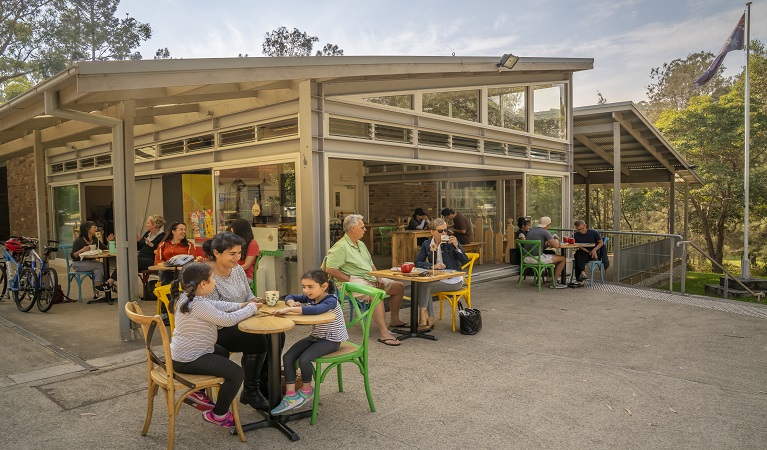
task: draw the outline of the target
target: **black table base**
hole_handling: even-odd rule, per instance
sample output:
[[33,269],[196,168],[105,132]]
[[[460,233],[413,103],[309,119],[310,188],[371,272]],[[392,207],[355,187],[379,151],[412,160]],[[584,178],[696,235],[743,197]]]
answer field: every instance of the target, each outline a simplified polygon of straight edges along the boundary
[[[279,342],[280,340],[279,334],[275,335],[270,335],[266,335],[270,345],[269,374],[268,388],[269,394],[269,404],[272,409],[276,407],[281,401],[282,397],[281,390],[281,375],[280,371],[281,367],[281,358]],[[291,414],[277,415],[272,415],[270,411],[259,411],[265,418],[259,421],[242,425],[243,431],[247,431],[270,427],[278,428],[292,441],[296,441],[300,439],[299,435],[289,427],[285,423],[302,418],[310,417],[312,413],[312,409]],[[236,428],[229,431],[233,435],[237,434]]]
[[391,332],[399,334],[401,335],[396,338],[400,341],[413,337],[416,337],[433,340],[437,340],[436,336],[427,333],[432,330],[423,331],[419,331],[418,326],[418,298],[419,282],[411,281],[410,330],[405,330],[391,329]]

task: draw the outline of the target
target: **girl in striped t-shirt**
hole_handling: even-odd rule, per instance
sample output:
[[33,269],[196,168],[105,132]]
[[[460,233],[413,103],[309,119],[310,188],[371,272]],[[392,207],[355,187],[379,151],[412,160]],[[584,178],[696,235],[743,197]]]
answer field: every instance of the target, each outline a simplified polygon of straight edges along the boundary
[[[283,315],[289,313],[295,313],[309,315],[315,315],[330,311],[335,314],[335,320],[325,324],[314,325],[311,335],[295,343],[283,356],[283,360],[286,388],[286,393],[279,405],[272,410],[272,414],[280,414],[309,402],[313,397],[312,376],[314,359],[331,353],[339,349],[341,343],[347,340],[348,336],[341,307],[335,292],[335,286],[329,279],[327,273],[322,270],[315,269],[304,274],[301,279],[303,295],[286,295],[286,303],[288,307],[275,311],[274,315]],[[296,361],[298,361],[302,376],[303,388],[296,392],[295,388],[296,374]]]
[[[179,279],[172,282],[169,309],[175,312],[175,327],[170,345],[174,370],[182,373],[211,375],[224,378],[216,403],[212,402],[203,391],[196,391],[188,397],[201,409],[206,410],[203,414],[203,420],[228,428],[234,427],[234,420],[229,408],[243,382],[244,374],[243,369],[229,358],[229,352],[220,345],[216,344],[218,328],[232,326],[257,313],[262,304],[251,301],[236,303],[212,300],[209,296],[213,293],[216,283],[212,269],[207,263],[193,262],[184,266]],[[179,294],[179,282],[184,291]]]

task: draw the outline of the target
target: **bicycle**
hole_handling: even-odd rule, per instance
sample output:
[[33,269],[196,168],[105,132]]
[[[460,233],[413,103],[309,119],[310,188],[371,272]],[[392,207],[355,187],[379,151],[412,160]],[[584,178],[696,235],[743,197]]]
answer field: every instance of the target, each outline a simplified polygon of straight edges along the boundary
[[[53,303],[53,297],[58,281],[58,276],[54,268],[48,267],[47,263],[50,253],[58,251],[58,246],[44,246],[44,258],[40,257],[35,250],[37,246],[37,240],[28,238],[15,238],[6,241],[4,254],[6,267],[6,275],[8,282],[8,289],[12,294],[15,303],[18,309],[23,312],[28,312],[36,302],[41,313],[49,311]],[[59,244],[56,240],[48,243]]]
[[[52,307],[54,294],[58,283],[58,275],[55,269],[48,265],[48,260],[51,253],[55,253],[59,250],[58,246],[59,242],[54,240],[48,240],[48,245],[43,247],[44,257],[41,257],[36,251],[38,241],[34,239],[28,239],[33,246],[26,254],[27,259],[22,262],[25,267],[28,265],[36,272],[35,295],[36,301],[38,308],[41,312],[47,312]],[[31,304],[27,310],[31,309]]]

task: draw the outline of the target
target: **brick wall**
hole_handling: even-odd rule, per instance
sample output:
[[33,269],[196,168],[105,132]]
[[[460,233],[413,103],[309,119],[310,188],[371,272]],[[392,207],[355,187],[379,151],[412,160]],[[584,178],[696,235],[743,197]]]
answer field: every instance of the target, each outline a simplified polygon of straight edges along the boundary
[[403,216],[412,216],[414,209],[420,207],[424,209],[430,218],[439,217],[438,204],[438,187],[437,182],[423,182],[419,185],[399,183],[369,185],[369,204],[370,218],[365,218],[372,223],[380,223],[388,219],[396,219]]
[[35,194],[34,154],[27,154],[7,161],[7,174],[9,217],[11,235],[20,235],[32,237],[37,237],[37,224]]

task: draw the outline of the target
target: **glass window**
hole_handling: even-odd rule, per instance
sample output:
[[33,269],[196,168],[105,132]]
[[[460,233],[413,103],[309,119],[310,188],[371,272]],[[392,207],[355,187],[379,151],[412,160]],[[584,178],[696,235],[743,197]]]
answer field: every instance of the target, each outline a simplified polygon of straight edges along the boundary
[[387,96],[373,97],[363,98],[364,101],[400,108],[408,109],[412,109],[412,95],[394,95],[392,96]]
[[473,223],[479,217],[483,218],[486,224],[489,218],[495,226],[495,219],[498,212],[497,197],[497,181],[467,181],[465,182],[449,182],[450,193],[449,197],[450,201],[449,207],[461,213]]
[[423,112],[454,118],[475,122],[479,122],[479,90],[467,90],[465,91],[437,92],[431,93],[424,93],[422,99],[422,108]]
[[527,187],[527,215],[531,217],[534,225],[540,217],[547,216],[553,220],[550,228],[562,228],[562,178],[558,177],[535,176],[529,175],[526,177]]
[[566,139],[566,111],[565,88],[565,84],[534,85],[534,133],[541,135],[562,139]]
[[74,241],[75,235],[80,230],[74,231],[78,226],[81,219],[79,205],[79,185],[71,185],[52,188],[53,196],[54,216],[56,235],[56,239],[63,244],[68,244]]
[[287,223],[295,224],[296,218],[296,196],[295,163],[284,163],[229,169],[223,169],[219,171],[217,181],[217,206],[220,218],[218,231],[225,231],[231,221],[237,218],[246,219],[254,225],[263,224],[281,225]]
[[527,131],[526,110],[526,88],[522,86],[516,87],[494,88],[488,89],[488,124],[491,125],[521,131]]

